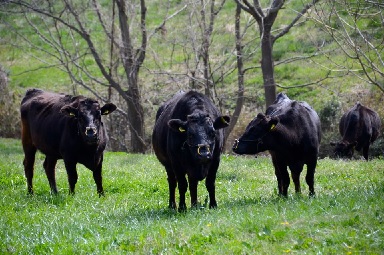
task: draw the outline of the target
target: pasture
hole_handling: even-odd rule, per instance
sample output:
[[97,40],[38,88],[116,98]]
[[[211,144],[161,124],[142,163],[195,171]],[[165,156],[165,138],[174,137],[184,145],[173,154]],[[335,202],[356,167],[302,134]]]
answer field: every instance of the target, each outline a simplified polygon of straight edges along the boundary
[[35,195],[28,196],[23,169],[23,154],[20,140],[0,138],[0,189],[1,193],[0,214],[0,254],[7,254],[384,254],[384,162],[382,158],[369,161],[359,160],[350,161],[325,159],[319,160],[315,176],[316,198],[308,198],[308,188],[304,180],[306,169],[302,174],[302,195],[295,195],[292,181],[288,193],[288,199],[277,198],[277,185],[271,160],[266,157],[245,157],[223,154],[216,182],[218,208],[214,210],[207,209],[205,200],[208,194],[203,183],[199,183],[198,194],[201,205],[199,209],[190,210],[189,191],[187,195],[187,213],[178,213],[168,209],[168,186],[164,169],[153,154],[145,155],[106,152],[103,167],[105,197],[99,198],[90,170],[78,164],[79,179],[74,196],[68,195],[67,175],[62,161],[58,162],[56,174],[59,196],[51,195],[48,182],[42,166],[44,155],[37,154],[35,169],[34,185]]

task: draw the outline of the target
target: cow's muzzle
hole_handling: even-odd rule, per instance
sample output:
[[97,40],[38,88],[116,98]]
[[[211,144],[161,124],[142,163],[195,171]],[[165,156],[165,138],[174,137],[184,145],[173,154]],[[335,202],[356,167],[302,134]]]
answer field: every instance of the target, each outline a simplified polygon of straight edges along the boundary
[[97,131],[96,127],[86,127],[85,135],[88,137],[96,136],[97,132]]
[[86,127],[85,132],[84,131],[85,135],[85,136],[87,143],[91,144],[96,143],[97,143],[98,139],[97,133],[97,129],[96,127],[88,126],[90,127]]
[[198,155],[205,157],[208,157],[209,158],[211,154],[210,147],[208,144],[198,144],[197,147],[197,151]]
[[232,148],[233,152],[234,150],[235,152],[238,147],[239,143],[239,139],[235,139],[235,141]]

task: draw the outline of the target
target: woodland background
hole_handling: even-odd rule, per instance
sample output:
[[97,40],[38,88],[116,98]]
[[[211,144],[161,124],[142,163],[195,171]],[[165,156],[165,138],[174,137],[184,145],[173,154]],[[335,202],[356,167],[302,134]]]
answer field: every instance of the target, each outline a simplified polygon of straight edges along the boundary
[[[384,4],[379,0],[334,1],[327,0],[275,1],[207,0],[131,1],[79,0],[0,1],[0,137],[20,138],[19,104],[26,90],[32,87],[71,94],[82,94],[96,98],[101,102],[113,101],[119,110],[104,119],[110,136],[109,150],[139,153],[151,152],[151,134],[158,106],[179,90],[197,90],[209,96],[223,113],[232,116],[232,125],[227,131],[227,153],[233,142],[244,130],[249,121],[260,112],[264,112],[277,92],[284,92],[292,99],[308,102],[318,113],[322,121],[323,139],[320,150],[321,157],[329,156],[331,149],[328,142],[340,139],[338,124],[341,115],[358,101],[378,112],[384,124],[384,12]],[[370,150],[373,156],[383,156],[384,142],[383,134]]]

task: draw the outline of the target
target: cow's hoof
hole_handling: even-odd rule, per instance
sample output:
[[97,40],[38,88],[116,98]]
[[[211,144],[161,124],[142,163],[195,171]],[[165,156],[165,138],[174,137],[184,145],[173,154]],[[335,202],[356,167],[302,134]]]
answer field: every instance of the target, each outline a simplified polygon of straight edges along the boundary
[[180,205],[178,209],[178,212],[182,213],[187,211],[186,205]]

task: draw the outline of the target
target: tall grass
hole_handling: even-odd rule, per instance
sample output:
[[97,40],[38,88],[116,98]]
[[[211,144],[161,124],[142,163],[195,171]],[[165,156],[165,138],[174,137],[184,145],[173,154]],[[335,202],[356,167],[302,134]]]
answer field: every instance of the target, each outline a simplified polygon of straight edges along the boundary
[[367,162],[362,160],[350,161],[323,159],[319,161],[315,177],[317,197],[310,200],[304,179],[305,171],[302,177],[303,195],[295,195],[291,185],[288,199],[277,198],[277,186],[271,161],[266,157],[252,158],[223,155],[217,179],[217,193],[218,209],[210,210],[204,207],[207,192],[202,182],[198,191],[201,208],[180,213],[167,209],[168,199],[168,188],[165,171],[153,155],[137,155],[106,152],[103,170],[105,197],[98,198],[91,172],[82,166],[78,166],[79,178],[74,196],[68,195],[67,177],[62,161],[57,165],[57,181],[60,195],[51,195],[42,165],[44,155],[37,155],[34,181],[35,195],[27,195],[22,163],[23,157],[20,140],[0,139],[1,158],[0,163],[0,190],[1,194],[0,213],[0,253],[5,254],[291,254],[384,254],[384,160],[377,159]]

